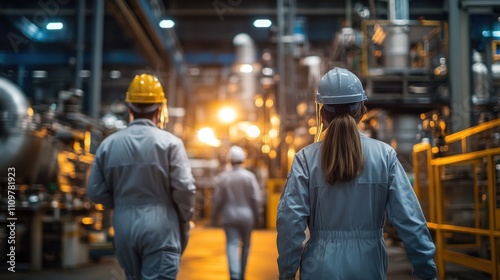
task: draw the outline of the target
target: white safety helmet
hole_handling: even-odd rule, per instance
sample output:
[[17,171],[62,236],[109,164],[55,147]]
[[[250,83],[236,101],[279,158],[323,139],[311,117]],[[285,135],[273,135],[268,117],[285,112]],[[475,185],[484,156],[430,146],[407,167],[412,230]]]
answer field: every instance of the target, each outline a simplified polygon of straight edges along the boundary
[[335,67],[323,76],[320,81],[318,87],[318,91],[316,95],[316,102],[322,104],[333,104],[331,105],[354,103],[363,101],[367,99],[366,95],[361,82],[356,75],[346,69]]
[[246,159],[246,155],[244,151],[241,147],[235,145],[231,147],[228,154],[228,157],[232,164],[233,163],[240,163],[242,162]]
[[315,98],[316,104],[316,111],[317,131],[315,141],[319,141],[323,130],[323,124],[321,120],[320,113],[321,109],[326,105],[325,109],[333,113],[342,111],[347,112],[357,110],[363,101],[367,99],[366,95],[361,82],[357,76],[348,70],[343,68],[335,67],[323,76],[320,81],[318,87],[318,91]]

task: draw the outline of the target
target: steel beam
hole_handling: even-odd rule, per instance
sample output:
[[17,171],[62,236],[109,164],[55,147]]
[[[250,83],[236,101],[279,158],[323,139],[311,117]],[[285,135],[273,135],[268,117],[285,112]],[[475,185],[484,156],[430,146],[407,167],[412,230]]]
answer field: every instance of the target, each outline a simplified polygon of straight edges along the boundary
[[494,7],[500,7],[500,1],[496,0],[462,0],[460,4],[462,5],[460,6],[466,9],[469,8],[480,8],[485,7],[489,8]]
[[471,126],[471,97],[470,74],[471,68],[469,56],[469,50],[470,44],[468,36],[468,26],[469,18],[467,12],[460,8],[459,0],[448,0],[449,16],[449,67],[449,75],[451,99],[451,111],[452,115],[451,128],[452,132],[460,131]]
[[90,103],[90,116],[96,119],[100,118],[101,93],[101,89],[102,57],[104,17],[104,2],[100,0],[95,0],[94,26],[93,31],[94,38],[93,39],[92,51],[91,72]]

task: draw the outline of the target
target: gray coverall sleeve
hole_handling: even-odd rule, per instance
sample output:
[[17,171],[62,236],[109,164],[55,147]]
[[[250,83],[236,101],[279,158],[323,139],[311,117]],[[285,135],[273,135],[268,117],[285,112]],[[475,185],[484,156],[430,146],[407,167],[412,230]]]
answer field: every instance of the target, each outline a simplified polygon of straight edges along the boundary
[[194,211],[194,198],[196,190],[195,183],[191,170],[186,151],[181,141],[178,144],[173,146],[170,155],[169,153],[170,171],[169,177],[170,179],[170,184],[172,192],[172,198],[177,207],[179,214],[179,218],[181,222],[188,222],[192,219]]
[[435,246],[428,230],[425,218],[423,214],[418,200],[402,166],[396,156],[396,152],[392,151],[389,161],[392,165],[389,171],[389,187],[387,207],[387,216],[396,229],[400,238],[403,241],[406,253],[413,267],[414,273],[419,277],[423,279],[436,277],[437,273],[436,266],[433,258],[435,253]]
[[114,208],[114,203],[113,190],[106,183],[101,163],[101,157],[102,153],[100,149],[97,149],[96,155],[91,171],[87,188],[87,196],[95,203],[99,203],[110,209]]
[[292,165],[291,170],[288,175],[286,183],[278,205],[276,225],[277,227],[277,244],[279,256],[277,260],[279,272],[279,279],[293,279],[300,265],[301,256],[303,251],[302,244],[305,239],[305,231],[310,213],[308,183],[309,179],[309,175],[304,161],[299,158],[300,153],[296,155]]

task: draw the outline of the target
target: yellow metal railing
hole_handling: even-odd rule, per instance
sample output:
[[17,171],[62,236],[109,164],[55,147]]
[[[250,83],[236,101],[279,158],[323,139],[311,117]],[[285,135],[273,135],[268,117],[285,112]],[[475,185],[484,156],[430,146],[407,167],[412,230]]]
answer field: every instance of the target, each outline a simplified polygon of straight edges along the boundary
[[267,222],[266,227],[272,229],[276,229],[276,221],[277,209],[280,197],[287,179],[274,178],[276,179],[269,179],[266,181],[267,197],[267,213],[266,218]]
[[432,159],[431,147],[430,143],[418,143],[413,149],[414,187],[427,220],[429,229],[435,233],[436,251],[436,261],[440,279],[445,279],[446,273],[446,263],[452,263],[460,266],[490,274],[492,279],[500,279],[500,147],[496,147],[470,152],[467,141],[472,136],[500,126],[500,120],[495,120],[451,135],[446,138],[447,143],[462,141],[463,153],[439,158]]
[[445,137],[445,143],[448,145],[459,144],[461,149],[454,152],[459,154],[473,151],[470,147],[473,141],[478,140],[473,138],[475,138],[483,133],[491,133],[500,131],[500,119],[496,119],[489,121],[476,126],[471,127],[455,133],[449,135]]

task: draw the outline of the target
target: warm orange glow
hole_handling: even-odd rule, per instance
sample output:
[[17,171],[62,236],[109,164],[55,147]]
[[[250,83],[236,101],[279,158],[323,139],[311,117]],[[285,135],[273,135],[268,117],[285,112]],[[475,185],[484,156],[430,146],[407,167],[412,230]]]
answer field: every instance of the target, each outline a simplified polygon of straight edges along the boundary
[[96,210],[102,211],[105,210],[103,205],[101,204],[96,204],[95,206]]
[[271,150],[269,153],[269,157],[272,159],[275,159],[277,156],[277,152],[275,150]]
[[255,125],[250,125],[246,130],[246,134],[248,137],[249,138],[253,139],[257,138],[260,134],[260,129]]
[[267,153],[271,152],[269,151],[271,150],[269,145],[263,145],[261,149],[263,153],[267,154]]
[[83,217],[81,221],[82,223],[82,224],[86,225],[90,225],[94,223],[94,219],[91,217],[84,217],[84,219]]
[[231,107],[224,107],[219,110],[218,115],[219,120],[224,123],[231,123],[235,121],[237,115],[235,109]]
[[256,96],[255,102],[255,106],[260,108],[261,107],[264,105],[264,101],[262,97],[258,96],[257,98]]

